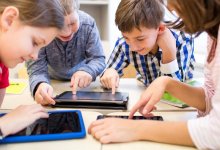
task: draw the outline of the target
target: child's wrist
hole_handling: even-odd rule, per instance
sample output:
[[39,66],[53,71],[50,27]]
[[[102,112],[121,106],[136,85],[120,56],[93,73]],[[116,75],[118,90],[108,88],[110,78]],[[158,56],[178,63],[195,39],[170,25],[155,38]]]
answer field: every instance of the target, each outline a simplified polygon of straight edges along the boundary
[[135,133],[134,137],[135,135],[134,140],[137,141],[144,140],[147,138],[145,137],[146,135],[142,133],[145,131],[145,126],[143,129],[142,125],[143,127],[143,121],[139,120],[134,121],[132,122],[136,124],[133,129],[136,130],[134,131]]
[[164,64],[161,62],[161,64],[160,69],[161,73],[166,74],[171,74],[177,72],[179,69],[177,59],[172,60],[171,62]]
[[3,138],[9,135],[10,134],[7,126],[4,122],[5,121],[1,121],[0,124],[0,129],[2,134],[2,138]]
[[167,92],[171,92],[169,91],[173,88],[173,84],[174,82],[172,81],[176,81],[172,78],[170,77],[167,77],[165,82],[166,82],[165,86],[166,84],[165,91]]

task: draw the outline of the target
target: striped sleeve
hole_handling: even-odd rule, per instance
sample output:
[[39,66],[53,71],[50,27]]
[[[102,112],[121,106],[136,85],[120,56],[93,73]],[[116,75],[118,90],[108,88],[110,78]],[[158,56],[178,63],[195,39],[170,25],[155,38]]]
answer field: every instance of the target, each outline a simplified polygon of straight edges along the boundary
[[123,76],[123,69],[127,67],[129,64],[130,63],[126,55],[125,51],[128,51],[129,49],[128,45],[127,45],[123,39],[124,38],[121,38],[117,40],[115,47],[111,54],[106,66],[106,69],[105,70],[109,68],[114,68],[119,74],[119,76]]
[[[182,81],[182,82],[188,79],[194,78],[193,77],[193,73],[195,60],[194,55],[194,41],[192,37],[191,36],[180,31],[178,32],[171,31],[176,40],[176,46],[177,50],[176,57],[177,59],[174,61],[168,64],[162,64],[161,62],[161,75],[165,75],[173,77],[175,79]],[[165,68],[167,69],[164,69]]]

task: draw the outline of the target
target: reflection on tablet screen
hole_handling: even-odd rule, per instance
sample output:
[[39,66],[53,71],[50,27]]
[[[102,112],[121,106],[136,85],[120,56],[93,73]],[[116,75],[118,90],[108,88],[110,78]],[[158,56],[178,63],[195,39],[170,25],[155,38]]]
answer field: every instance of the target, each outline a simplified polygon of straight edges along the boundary
[[116,92],[114,95],[110,92],[96,92],[82,91],[78,91],[76,95],[72,94],[72,92],[71,91],[67,91],[57,96],[55,99],[59,99],[60,101],[60,99],[69,100],[100,100],[104,101],[102,100],[117,101],[122,101],[128,97],[127,93]]
[[51,113],[47,119],[40,119],[28,127],[21,131],[13,135],[19,136],[30,135],[49,134],[63,133],[74,132],[80,132],[81,130],[78,114],[75,112],[68,112],[64,113]]

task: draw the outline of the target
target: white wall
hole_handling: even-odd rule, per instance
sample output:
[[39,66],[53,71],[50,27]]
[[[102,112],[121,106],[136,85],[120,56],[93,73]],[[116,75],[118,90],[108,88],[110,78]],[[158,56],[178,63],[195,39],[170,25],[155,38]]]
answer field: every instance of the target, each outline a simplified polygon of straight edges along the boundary
[[115,45],[115,43],[118,37],[121,37],[121,32],[120,32],[115,24],[115,16],[116,10],[120,2],[120,0],[109,0],[109,24],[110,22],[109,27],[109,34],[110,32],[109,36],[110,48],[112,51]]

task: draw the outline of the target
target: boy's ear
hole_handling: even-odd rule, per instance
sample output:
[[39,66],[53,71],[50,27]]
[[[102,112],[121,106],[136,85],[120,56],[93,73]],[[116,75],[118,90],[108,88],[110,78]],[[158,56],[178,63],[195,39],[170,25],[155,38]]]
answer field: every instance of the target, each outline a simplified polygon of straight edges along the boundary
[[165,25],[161,23],[159,26],[159,34],[163,34],[166,28],[166,26]]
[[0,19],[1,23],[0,21],[1,29],[2,31],[6,31],[10,28],[14,21],[18,19],[19,15],[19,12],[17,8],[12,6],[9,6],[5,8],[1,15],[1,19],[0,17],[1,21]]

